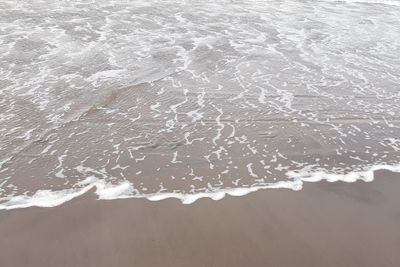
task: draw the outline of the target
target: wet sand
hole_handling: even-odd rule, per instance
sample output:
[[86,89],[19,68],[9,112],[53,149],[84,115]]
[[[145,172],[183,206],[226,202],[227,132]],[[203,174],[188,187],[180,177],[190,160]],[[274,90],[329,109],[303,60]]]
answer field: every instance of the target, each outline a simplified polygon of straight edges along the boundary
[[227,197],[220,201],[204,199],[190,205],[183,205],[175,199],[153,202],[143,199],[134,199],[107,201],[95,201],[91,193],[55,208],[30,208],[0,212],[0,263],[1,267],[18,266],[169,266],[369,266],[400,266],[400,209],[399,204],[400,174],[383,171],[378,173],[374,183],[357,182],[352,184],[319,182],[306,184],[302,191],[278,190],[261,191],[242,197]]

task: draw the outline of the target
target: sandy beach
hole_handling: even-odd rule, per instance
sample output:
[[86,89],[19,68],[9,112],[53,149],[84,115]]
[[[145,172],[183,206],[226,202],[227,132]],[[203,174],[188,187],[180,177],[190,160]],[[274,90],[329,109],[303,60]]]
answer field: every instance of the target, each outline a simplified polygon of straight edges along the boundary
[[210,266],[390,267],[400,267],[400,66],[400,0],[100,0],[1,0],[0,5],[0,267],[27,267]]
[[0,212],[0,259],[2,267],[21,266],[43,267],[48,266],[306,266],[398,266],[400,262],[400,230],[400,209],[399,205],[400,173],[378,172],[375,183],[358,182],[353,184],[320,182],[307,184],[300,193],[289,190],[265,190],[243,197],[228,197],[220,201],[204,199],[190,205],[182,205],[178,200],[167,200],[156,203],[141,199],[133,200],[95,201],[91,193],[56,208],[33,208]]

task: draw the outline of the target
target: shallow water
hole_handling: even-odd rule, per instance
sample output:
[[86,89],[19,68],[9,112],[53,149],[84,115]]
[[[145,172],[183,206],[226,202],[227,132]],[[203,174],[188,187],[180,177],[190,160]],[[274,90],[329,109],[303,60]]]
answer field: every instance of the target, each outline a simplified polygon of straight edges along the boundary
[[358,179],[371,180],[371,172],[377,165],[394,170],[400,170],[400,7],[397,1],[108,1],[1,1],[0,10],[0,209],[31,206],[52,206],[60,204],[95,187],[100,198],[143,197],[158,200],[167,197],[178,197],[188,204],[201,197],[221,198],[226,194],[240,195],[263,188],[278,187],[300,189],[303,181],[324,179],[352,181]]

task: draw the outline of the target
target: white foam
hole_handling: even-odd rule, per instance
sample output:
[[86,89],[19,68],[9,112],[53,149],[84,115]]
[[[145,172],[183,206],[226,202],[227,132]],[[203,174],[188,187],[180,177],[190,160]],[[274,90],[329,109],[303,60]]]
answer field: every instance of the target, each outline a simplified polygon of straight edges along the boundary
[[107,184],[103,183],[99,183],[96,187],[96,194],[98,195],[99,199],[110,199],[108,200],[119,198],[125,198],[131,196],[134,191],[132,183],[128,182],[129,181],[125,181],[115,186],[111,186]]
[[400,1],[396,0],[336,0],[335,2],[353,3],[357,3],[356,4],[360,3],[365,4],[381,4],[385,5],[400,6]]
[[54,207],[60,205],[86,193],[94,188],[98,199],[108,200],[126,198],[144,198],[153,201],[159,201],[172,198],[180,200],[184,204],[191,204],[202,198],[209,198],[213,200],[220,200],[227,196],[243,196],[256,191],[267,189],[290,189],[296,191],[303,189],[303,184],[309,182],[317,182],[321,181],[336,182],[340,181],[350,183],[358,181],[372,182],[374,178],[374,172],[378,170],[388,170],[394,172],[400,172],[400,165],[375,165],[360,171],[355,171],[344,174],[337,174],[324,171],[314,171],[306,167],[297,171],[288,171],[287,176],[291,179],[272,183],[262,183],[247,187],[223,188],[225,189],[215,188],[207,192],[191,193],[169,192],[165,192],[161,189],[158,193],[150,194],[141,194],[135,190],[132,183],[128,181],[124,181],[118,184],[112,184],[92,176],[76,184],[74,188],[55,191],[47,190],[39,190],[33,196],[22,195],[7,197],[0,199],[0,210],[7,210],[31,207]]
[[110,184],[91,176],[77,184],[77,186],[84,186],[75,188],[54,191],[48,190],[39,190],[33,196],[22,195],[14,196],[8,199],[4,198],[0,199],[0,202],[6,200],[6,202],[0,204],[0,210],[7,210],[31,207],[54,207],[60,205],[84,194],[93,188],[97,188],[95,192],[99,199],[115,199],[129,197],[133,192],[133,185],[129,182],[125,181],[117,185]]
[[37,191],[34,195],[30,196],[22,195],[14,196],[8,199],[6,198],[0,199],[0,201],[5,200],[7,201],[1,204],[0,205],[0,210],[8,210],[21,208],[34,207],[54,207],[60,205],[77,197],[85,193],[91,189],[90,187],[86,187],[79,189],[68,189],[56,191],[46,190],[41,190]]
[[288,171],[287,173],[288,177],[294,180],[300,180],[304,182],[317,182],[321,181],[336,182],[340,181],[345,182],[351,183],[360,180],[367,182],[372,182],[374,178],[374,172],[378,170],[388,170],[394,172],[400,172],[400,165],[375,165],[373,166],[366,169],[367,170],[348,172],[350,173],[342,174],[331,173],[324,171],[311,171],[306,167],[298,171]]

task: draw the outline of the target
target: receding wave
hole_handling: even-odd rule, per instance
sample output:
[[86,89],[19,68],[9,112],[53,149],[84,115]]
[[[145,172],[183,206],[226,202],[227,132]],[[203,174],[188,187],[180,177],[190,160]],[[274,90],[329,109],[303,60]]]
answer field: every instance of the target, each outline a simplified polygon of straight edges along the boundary
[[0,11],[2,22],[0,26],[0,77],[0,209],[9,209],[36,206],[56,206],[92,190],[101,199],[130,198],[146,198],[153,200],[176,198],[187,204],[204,197],[220,199],[227,195],[240,195],[266,188],[284,188],[299,190],[305,182],[325,180],[334,181],[372,180],[372,171],[380,168],[397,171],[400,163],[400,31],[400,10],[395,1],[271,1],[155,1],[121,1],[99,0],[94,5],[85,1],[2,1]]
[[287,173],[289,180],[272,183],[262,183],[246,187],[220,188],[215,188],[196,193],[168,192],[161,191],[156,193],[148,194],[142,194],[135,190],[129,181],[124,181],[117,184],[108,184],[94,177],[89,177],[72,188],[57,191],[45,190],[39,190],[34,195],[28,196],[27,195],[15,196],[1,199],[0,210],[6,210],[31,207],[55,207],[82,195],[93,189],[99,200],[107,200],[133,198],[144,198],[153,201],[159,201],[172,198],[180,200],[184,204],[191,204],[202,198],[209,198],[213,200],[220,200],[227,196],[243,196],[260,190],[273,189],[290,189],[296,191],[301,190],[304,183],[324,181],[333,182],[346,182],[350,183],[358,181],[372,182],[374,178],[374,172],[378,170],[388,170],[394,172],[400,172],[400,165],[395,166],[383,165],[377,165],[360,171],[343,174],[331,173],[321,171],[315,172],[310,172],[302,170]]

